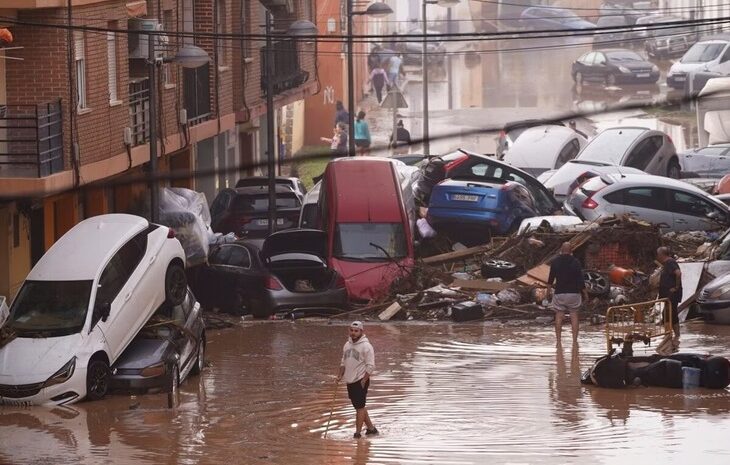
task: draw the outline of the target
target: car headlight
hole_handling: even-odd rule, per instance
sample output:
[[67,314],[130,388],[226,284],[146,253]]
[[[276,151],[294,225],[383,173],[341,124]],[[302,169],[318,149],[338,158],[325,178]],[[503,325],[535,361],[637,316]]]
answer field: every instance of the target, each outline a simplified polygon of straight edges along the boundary
[[627,68],[623,66],[619,66],[618,68],[620,72],[625,73],[631,73],[631,71]]
[[712,299],[718,299],[724,297],[730,297],[730,287],[730,283],[726,283],[710,293],[709,297]]
[[61,384],[69,380],[72,376],[75,370],[76,357],[75,356],[70,360],[60,369],[45,381],[44,386],[47,387],[58,384]]
[[162,362],[149,366],[141,370],[140,374],[141,376],[149,378],[161,376],[165,374],[166,370],[165,364]]
[[652,72],[659,72],[659,69],[657,65],[653,65],[652,68]]

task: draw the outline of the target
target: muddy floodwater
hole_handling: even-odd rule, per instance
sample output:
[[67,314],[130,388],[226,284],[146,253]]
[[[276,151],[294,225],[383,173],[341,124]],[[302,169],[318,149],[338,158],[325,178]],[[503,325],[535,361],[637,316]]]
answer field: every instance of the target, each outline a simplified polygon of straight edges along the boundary
[[[334,379],[347,326],[301,321],[291,322],[250,323],[238,328],[209,331],[208,358],[210,364],[201,377],[190,377],[183,385],[178,407],[168,410],[166,395],[137,396],[115,395],[104,400],[65,408],[0,409],[0,463],[5,464],[361,464],[614,463],[730,463],[730,392],[696,389],[687,391],[652,388],[609,390],[579,385],[580,372],[606,349],[601,328],[585,329],[578,349],[567,340],[557,349],[550,328],[502,328],[480,324],[405,324],[369,325],[366,329],[376,351],[377,371],[371,385],[368,407],[381,436],[352,440],[354,413],[343,388],[337,392],[328,438],[323,437],[333,398]],[[730,356],[730,328],[693,323],[684,327],[682,349]]]

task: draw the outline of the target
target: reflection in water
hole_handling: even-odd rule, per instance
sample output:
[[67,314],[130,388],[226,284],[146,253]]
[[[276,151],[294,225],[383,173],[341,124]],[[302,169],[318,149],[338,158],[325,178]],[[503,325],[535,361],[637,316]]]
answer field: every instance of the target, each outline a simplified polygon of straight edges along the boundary
[[[376,350],[377,371],[372,383],[368,405],[381,436],[352,440],[354,414],[343,386],[338,393],[327,440],[323,435],[332,400],[332,387],[342,345],[347,337],[346,327],[299,321],[255,324],[209,334],[209,366],[202,377],[191,377],[182,387],[178,408],[166,410],[166,396],[113,396],[101,402],[83,403],[71,408],[0,409],[0,463],[25,464],[31,463],[238,464],[474,464],[508,462],[538,463],[673,461],[703,452],[703,463],[721,463],[730,426],[725,420],[730,408],[729,391],[692,390],[688,391],[648,388],[613,390],[580,386],[580,373],[604,350],[603,334],[597,330],[581,332],[581,346],[555,346],[553,331],[543,328],[514,330],[479,324],[370,325],[366,331]],[[726,343],[730,328],[689,325],[683,336],[683,347],[726,355],[730,351]]]

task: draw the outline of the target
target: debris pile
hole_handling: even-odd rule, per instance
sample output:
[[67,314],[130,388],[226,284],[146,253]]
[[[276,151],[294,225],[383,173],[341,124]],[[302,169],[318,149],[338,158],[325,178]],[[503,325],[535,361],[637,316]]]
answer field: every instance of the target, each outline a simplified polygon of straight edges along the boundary
[[668,241],[681,241],[685,239],[662,235],[658,227],[626,218],[619,218],[596,223],[584,223],[555,231],[546,223],[536,229],[504,238],[493,238],[490,243],[470,248],[460,247],[453,251],[423,258],[415,265],[413,273],[396,281],[389,294],[363,309],[362,313],[379,319],[440,320],[468,321],[485,319],[501,321],[530,320],[546,323],[552,322],[553,312],[548,308],[551,297],[547,284],[551,261],[558,255],[561,244],[568,241],[584,267],[589,300],[584,304],[582,316],[600,324],[607,308],[613,305],[650,300],[656,296],[656,290],[651,284],[650,276],[656,270],[655,255],[657,247],[664,245],[675,246]]

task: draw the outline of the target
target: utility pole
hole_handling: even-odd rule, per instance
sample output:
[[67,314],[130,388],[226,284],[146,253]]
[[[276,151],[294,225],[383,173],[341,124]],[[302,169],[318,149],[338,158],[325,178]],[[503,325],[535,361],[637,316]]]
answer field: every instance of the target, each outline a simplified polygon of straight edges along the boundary
[[272,36],[272,17],[271,13],[267,8],[265,22],[266,46],[266,94],[267,116],[267,155],[268,177],[268,231],[270,235],[276,231],[276,188],[274,128],[274,91],[273,80],[275,71],[274,68],[274,56]]
[[422,55],[422,65],[423,117],[423,154],[428,157],[430,154],[429,127],[429,103],[427,59],[428,50],[427,49],[428,42],[427,37],[427,7],[429,3],[427,0],[422,0],[422,30],[423,34]]
[[150,174],[151,178],[150,185],[150,222],[155,223],[159,222],[159,193],[158,178],[157,131],[156,74],[156,64],[155,42],[156,38],[152,33],[148,33],[148,65],[149,119],[149,128]]
[[348,106],[347,110],[349,115],[348,120],[348,156],[354,156],[356,152],[354,137],[355,98],[354,79],[353,22],[353,0],[347,0],[347,51],[348,55],[347,59],[348,73]]

